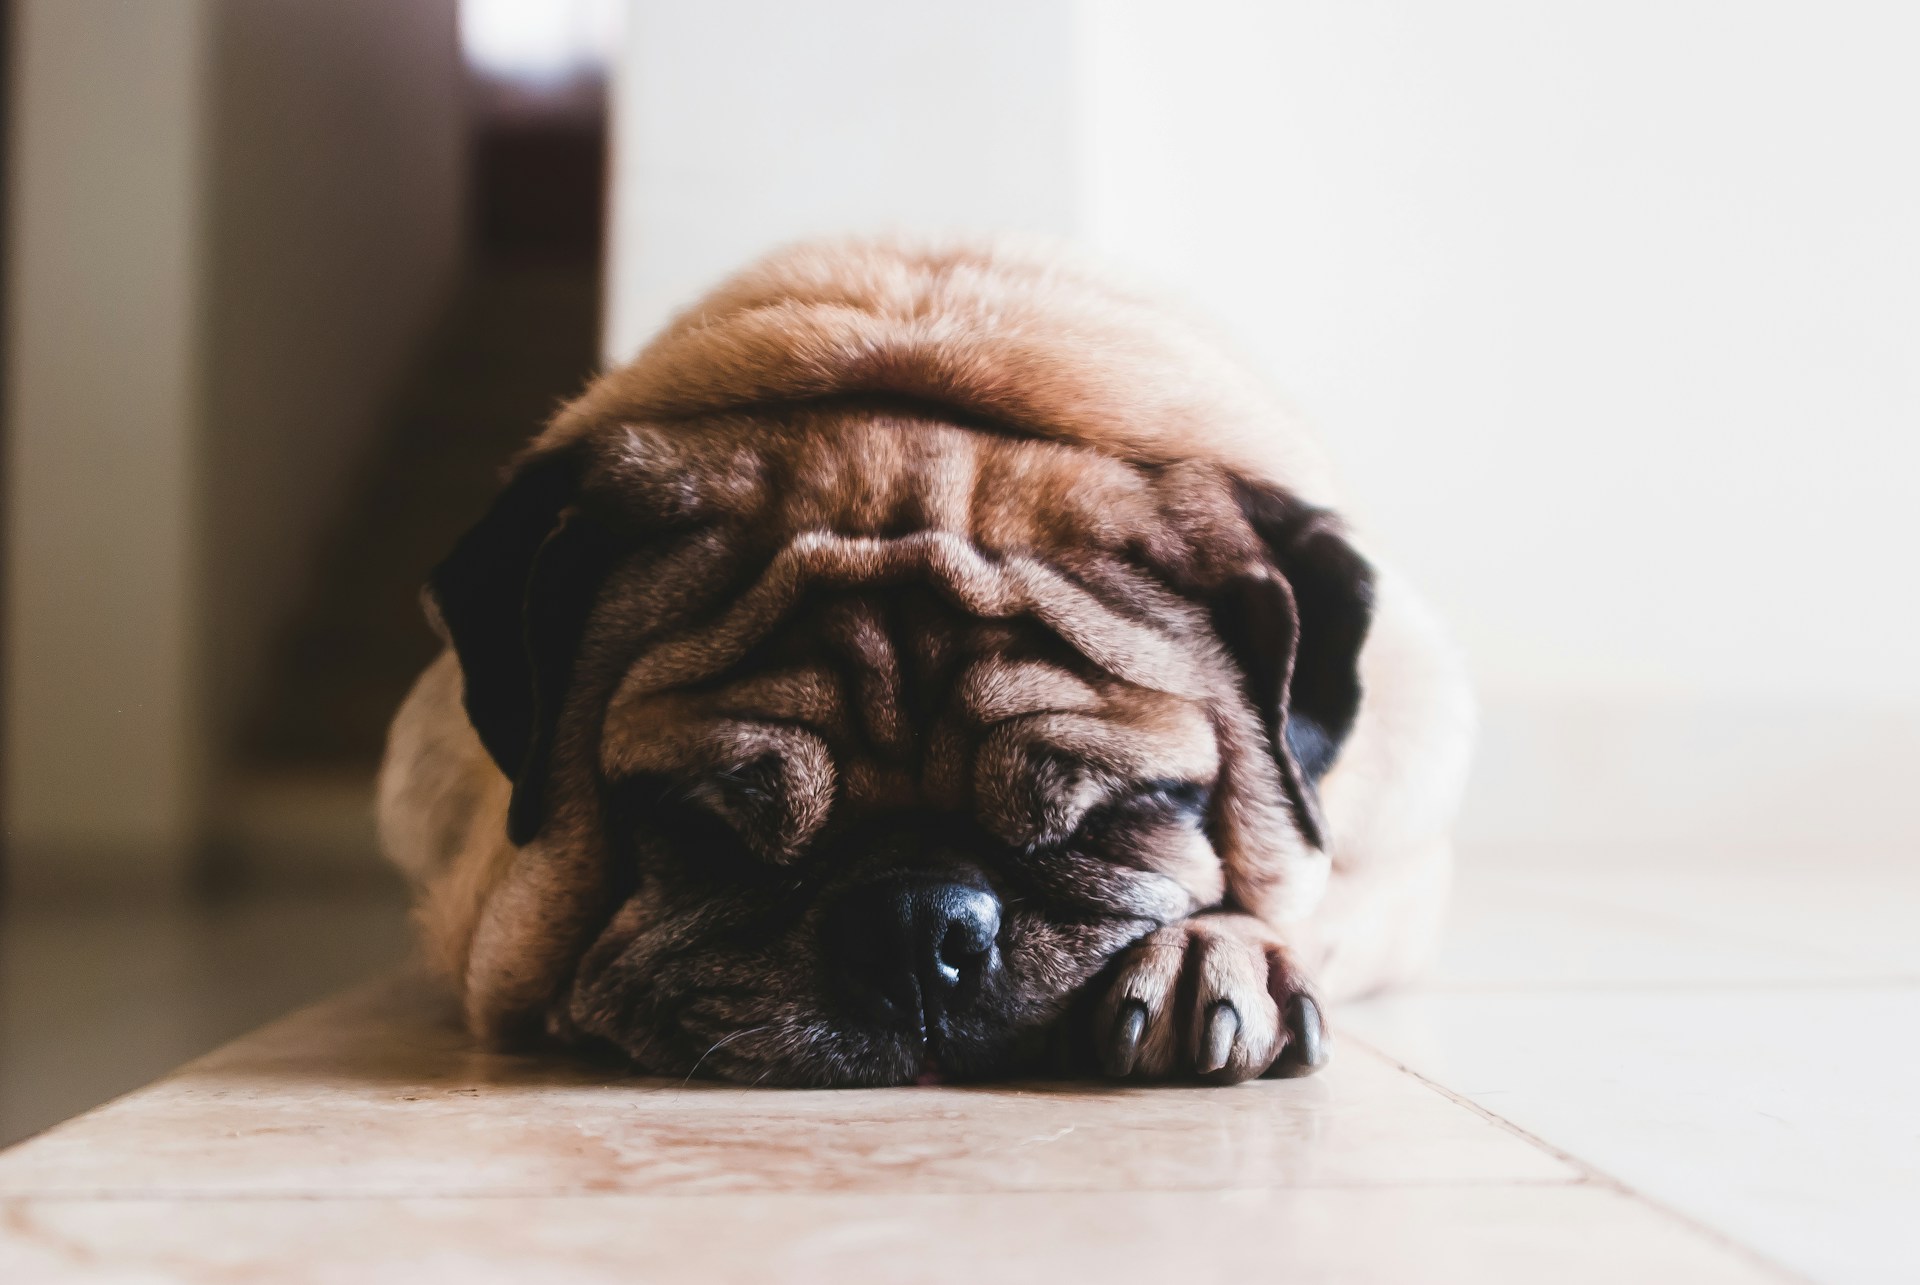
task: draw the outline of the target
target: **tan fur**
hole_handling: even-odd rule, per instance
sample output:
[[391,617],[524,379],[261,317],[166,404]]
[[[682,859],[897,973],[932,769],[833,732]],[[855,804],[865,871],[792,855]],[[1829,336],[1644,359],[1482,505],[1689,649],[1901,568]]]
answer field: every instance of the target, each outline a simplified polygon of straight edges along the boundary
[[[1324,854],[1300,842],[1227,663],[1185,605],[1128,580],[1118,600],[1153,605],[1140,619],[1054,568],[1067,563],[1117,584],[1129,548],[1204,584],[1248,556],[1219,479],[1237,473],[1329,507],[1338,499],[1323,454],[1304,428],[1198,328],[1056,251],[1017,245],[917,248],[883,242],[801,246],[754,267],[681,315],[634,363],[609,373],[556,417],[535,452],[591,440],[622,487],[667,508],[751,515],[739,528],[767,541],[772,563],[724,610],[608,670],[604,725],[582,726],[556,753],[556,775],[745,756],[752,718],[799,709],[832,744],[782,743],[788,812],[768,824],[767,855],[822,824],[834,792],[940,791],[941,736],[961,746],[976,725],[999,724],[971,759],[988,814],[1024,807],[1023,746],[1063,737],[1076,756],[1126,774],[1128,756],[1220,770],[1227,892],[1275,932],[1335,997],[1398,982],[1419,966],[1438,926],[1450,860],[1448,830],[1465,772],[1473,712],[1459,666],[1425,608],[1384,570],[1361,667],[1365,696],[1354,732],[1319,792],[1331,838]],[[524,850],[504,839],[508,787],[461,711],[459,670],[448,654],[428,670],[396,720],[380,784],[384,846],[421,888],[421,926],[482,1034],[498,1036],[538,1021],[593,931],[596,860],[585,794],[558,797],[559,820]],[[819,629],[874,674],[869,689],[843,700],[806,675],[807,658],[699,704],[678,693],[771,637],[818,582],[855,592],[855,603]],[[908,729],[889,683],[899,647],[979,647],[990,657],[957,671],[959,723]],[[859,605],[858,590],[906,580],[933,583],[974,620],[894,639]],[[696,550],[607,594],[650,619],[735,565],[735,550]],[[1016,630],[1037,619],[1096,662],[1103,677],[995,663],[989,630]],[[1070,810],[1092,783],[1046,782],[1047,807]],[[929,765],[914,783],[890,773],[911,748]],[[851,394],[907,398],[897,409],[831,401]],[[1195,906],[1206,904],[1206,875],[1194,869]],[[882,746],[869,761],[851,746]]]
[[474,927],[488,891],[502,879],[515,852],[504,831],[510,785],[481,747],[461,706],[460,672],[450,650],[425,670],[395,719],[376,793],[383,846],[421,893],[414,914],[431,961],[446,977],[463,974]]

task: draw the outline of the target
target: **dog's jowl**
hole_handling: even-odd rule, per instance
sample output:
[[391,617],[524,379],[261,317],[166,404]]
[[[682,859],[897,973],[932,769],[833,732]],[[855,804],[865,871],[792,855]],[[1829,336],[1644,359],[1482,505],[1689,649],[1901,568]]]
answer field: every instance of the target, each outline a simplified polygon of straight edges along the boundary
[[1054,250],[854,243],[790,249],[725,284],[562,411],[513,466],[498,498],[429,577],[427,614],[448,645],[397,715],[379,788],[383,843],[416,884],[420,929],[483,1039],[615,1049],[641,1071],[780,1085],[877,1085],[1064,1071],[1148,1080],[1300,1074],[1329,1056],[1327,1002],[1392,984],[1420,965],[1438,926],[1472,712],[1458,666],[1424,609],[1348,524],[1321,453],[1305,430],[1193,325]]

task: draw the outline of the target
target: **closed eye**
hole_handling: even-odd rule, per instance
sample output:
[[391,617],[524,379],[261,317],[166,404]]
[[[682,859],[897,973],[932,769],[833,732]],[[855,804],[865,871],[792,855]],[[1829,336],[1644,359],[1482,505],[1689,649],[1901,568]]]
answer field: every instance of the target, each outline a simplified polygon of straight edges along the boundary
[[780,761],[775,755],[765,755],[750,762],[717,770],[687,784],[682,791],[686,800],[703,807],[744,832],[768,814],[778,812],[782,782]]
[[1149,809],[1185,816],[1197,821],[1204,817],[1211,798],[1211,787],[1200,782],[1180,780],[1165,780],[1146,783],[1115,802],[1138,808]]
[[[612,787],[608,812],[608,834],[617,851],[629,853],[649,866],[664,861],[684,873],[730,882],[746,878],[768,865],[751,852],[735,828],[704,805],[689,799],[686,784],[662,775],[648,774],[623,780]],[[631,883],[640,873],[622,861],[613,863],[617,881]]]
[[693,867],[718,877],[740,878],[752,867],[779,867],[793,862],[801,845],[794,843],[777,758],[767,757],[686,779],[664,774],[641,774],[614,785],[611,814],[616,831],[653,836]]
[[1131,835],[1173,826],[1197,829],[1204,825],[1213,790],[1205,783],[1182,780],[1158,780],[1138,784],[1120,791],[1089,810],[1060,847],[1112,848]]

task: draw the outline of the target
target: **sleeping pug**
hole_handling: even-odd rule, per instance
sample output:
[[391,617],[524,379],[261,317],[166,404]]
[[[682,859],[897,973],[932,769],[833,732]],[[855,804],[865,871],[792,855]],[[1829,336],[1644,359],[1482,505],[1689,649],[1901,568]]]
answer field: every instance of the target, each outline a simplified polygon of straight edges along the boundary
[[531,442],[490,510],[430,575],[427,614],[447,645],[396,716],[378,791],[383,844],[416,884],[420,928],[481,1039],[612,1047],[641,1071],[783,1085],[883,1085],[1085,1068],[1119,1079],[1232,1081],[1312,1071],[1328,1056],[1322,1004],[1405,978],[1435,939],[1450,865],[1448,829],[1464,774],[1472,711],[1458,665],[1424,608],[1367,551],[1341,516],[1327,465],[1308,433],[1193,325],[1059,252],[1004,244],[927,247],[867,241],[804,246],[773,255],[684,312],[631,364],[603,376]]

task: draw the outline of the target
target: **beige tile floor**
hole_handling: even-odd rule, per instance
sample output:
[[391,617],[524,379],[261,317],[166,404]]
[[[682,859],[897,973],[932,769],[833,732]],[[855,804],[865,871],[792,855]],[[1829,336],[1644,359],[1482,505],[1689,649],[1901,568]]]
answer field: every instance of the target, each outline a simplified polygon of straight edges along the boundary
[[403,960],[409,947],[402,891],[376,882],[364,888],[219,899],[212,902],[0,904],[0,1147],[8,1144],[162,1075],[183,1062],[276,1016]]
[[151,1086],[0,1155],[0,1281],[895,1280],[1655,1281],[1920,1279],[1920,1099],[1910,1084],[1920,1045],[1920,950],[1909,930],[1920,874],[1889,861],[1742,861],[1696,852],[1683,862],[1648,854],[1602,861],[1481,861],[1464,874],[1446,957],[1420,989],[1340,1012],[1336,1061],[1321,1077],[1225,1089],[1034,1085],[803,1094],[612,1078],[586,1067],[473,1052],[447,1023],[444,1005],[407,973],[379,980],[271,1025]]

